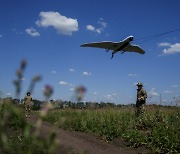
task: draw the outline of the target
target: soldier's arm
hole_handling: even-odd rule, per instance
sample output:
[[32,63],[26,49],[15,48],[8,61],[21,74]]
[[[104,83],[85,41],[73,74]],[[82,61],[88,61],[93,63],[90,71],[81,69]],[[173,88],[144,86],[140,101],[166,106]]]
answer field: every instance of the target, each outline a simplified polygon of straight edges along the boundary
[[143,95],[143,96],[144,101],[147,97],[147,92],[144,90],[142,91]]

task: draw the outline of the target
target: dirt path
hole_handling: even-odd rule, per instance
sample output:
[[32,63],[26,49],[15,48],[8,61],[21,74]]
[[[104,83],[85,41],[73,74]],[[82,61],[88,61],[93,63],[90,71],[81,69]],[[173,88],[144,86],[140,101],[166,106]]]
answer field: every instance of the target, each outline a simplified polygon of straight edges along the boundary
[[[86,133],[71,131],[64,130],[60,128],[58,128],[47,122],[43,122],[42,124],[42,128],[40,134],[41,136],[45,137],[54,129],[57,135],[57,139],[58,139],[60,144],[58,148],[55,153],[58,154],[62,153],[64,154],[68,153],[75,154],[83,153],[92,154],[134,154],[146,152],[144,148],[142,149],[125,149],[124,146],[123,142],[119,140],[116,140],[115,143],[111,143],[111,144],[105,142],[99,139],[94,135]],[[29,119],[28,118],[28,122],[34,126],[37,120],[37,117],[33,116]]]

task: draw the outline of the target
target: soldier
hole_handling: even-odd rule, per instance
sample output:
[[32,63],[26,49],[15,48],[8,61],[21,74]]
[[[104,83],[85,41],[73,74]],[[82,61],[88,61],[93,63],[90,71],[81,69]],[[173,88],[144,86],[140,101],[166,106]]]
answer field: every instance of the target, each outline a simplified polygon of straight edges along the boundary
[[32,98],[30,92],[27,92],[27,96],[24,97],[24,102],[26,113],[26,119],[29,115],[29,119],[31,116],[30,117],[31,106]]
[[142,83],[138,83],[137,86],[138,86],[137,93],[136,110],[137,108],[136,114],[137,112],[137,116],[144,114],[145,111],[144,106],[146,103],[147,93],[145,89],[144,91],[143,87],[142,89],[143,85]]

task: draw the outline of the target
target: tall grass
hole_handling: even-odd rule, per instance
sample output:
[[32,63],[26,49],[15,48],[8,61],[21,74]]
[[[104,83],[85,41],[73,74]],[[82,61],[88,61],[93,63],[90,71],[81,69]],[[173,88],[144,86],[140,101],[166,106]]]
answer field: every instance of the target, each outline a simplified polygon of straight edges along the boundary
[[103,138],[104,140],[109,141],[113,140],[115,138],[120,137],[129,142],[129,146],[138,147],[142,145],[145,145],[150,148],[152,152],[161,153],[176,153],[180,152],[180,110],[176,108],[171,109],[163,108],[159,109],[151,108],[147,109],[146,113],[142,116],[137,118],[134,113],[134,110],[131,108],[125,108],[121,109],[111,109],[89,110],[78,110],[68,109],[51,111],[45,118],[47,121],[65,129],[73,130],[77,131],[88,132],[94,133]]
[[22,154],[26,153],[30,154],[35,153],[49,154],[53,152],[55,149],[56,145],[55,134],[53,133],[49,135],[50,136],[45,139],[41,138],[36,134],[35,135],[36,130],[37,129],[31,126],[26,122],[24,110],[23,108],[13,105],[11,100],[5,100],[1,101],[0,99],[0,153],[5,154],[12,154],[10,153],[17,154]]

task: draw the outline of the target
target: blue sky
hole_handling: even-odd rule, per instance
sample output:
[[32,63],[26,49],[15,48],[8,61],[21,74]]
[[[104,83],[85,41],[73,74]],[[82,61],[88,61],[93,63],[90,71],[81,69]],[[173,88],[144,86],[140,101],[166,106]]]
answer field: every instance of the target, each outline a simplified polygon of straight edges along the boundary
[[[16,77],[16,71],[20,66],[21,59],[26,59],[28,64],[24,74],[22,85],[21,99],[23,98],[34,75],[42,75],[42,80],[36,84],[32,96],[37,99],[44,99],[43,92],[44,86],[48,84],[53,87],[54,92],[51,98],[54,99],[71,100],[74,93],[73,89],[81,84],[86,87],[87,91],[84,97],[85,101],[100,101],[120,103],[135,103],[136,97],[136,88],[135,83],[142,82],[148,93],[148,102],[159,102],[160,94],[164,103],[168,104],[172,101],[174,97],[180,97],[180,72],[178,71],[180,66],[180,31],[176,31],[149,41],[143,43],[135,40],[144,37],[154,35],[180,28],[180,1],[178,0],[155,0],[147,1],[141,0],[137,1],[131,0],[127,1],[115,0],[105,0],[101,1],[93,0],[89,1],[79,0],[74,1],[72,0],[40,0],[35,2],[22,0],[1,0],[0,5],[0,73],[0,85],[1,97],[11,96],[15,98],[15,88],[12,82]],[[139,45],[147,52],[143,55],[132,53],[116,54],[111,61],[111,52],[106,53],[105,50],[96,48],[84,48],[79,46],[84,43],[103,41],[119,41],[132,34],[135,38],[133,43]]]

